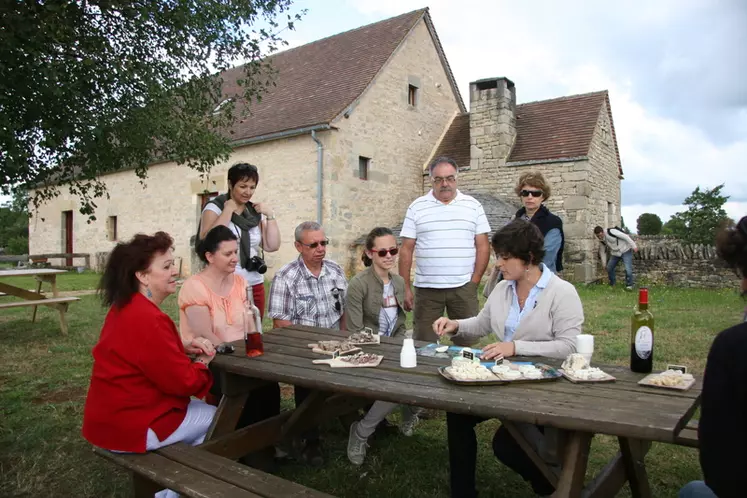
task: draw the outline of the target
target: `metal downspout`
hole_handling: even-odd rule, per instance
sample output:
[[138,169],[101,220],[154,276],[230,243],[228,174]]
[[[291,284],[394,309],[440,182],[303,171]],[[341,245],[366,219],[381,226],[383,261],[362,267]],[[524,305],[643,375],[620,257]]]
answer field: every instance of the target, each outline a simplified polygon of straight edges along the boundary
[[317,222],[322,225],[322,206],[323,184],[323,143],[317,138],[315,130],[311,130],[311,137],[317,145]]

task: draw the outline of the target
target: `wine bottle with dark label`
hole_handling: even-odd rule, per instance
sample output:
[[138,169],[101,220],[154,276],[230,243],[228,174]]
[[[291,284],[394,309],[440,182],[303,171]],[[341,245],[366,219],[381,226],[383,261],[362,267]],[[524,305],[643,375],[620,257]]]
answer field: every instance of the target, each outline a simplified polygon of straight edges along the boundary
[[631,352],[630,367],[632,371],[640,373],[651,373],[653,365],[654,343],[654,318],[652,313],[648,308],[648,288],[639,288],[639,302],[632,316],[631,325]]

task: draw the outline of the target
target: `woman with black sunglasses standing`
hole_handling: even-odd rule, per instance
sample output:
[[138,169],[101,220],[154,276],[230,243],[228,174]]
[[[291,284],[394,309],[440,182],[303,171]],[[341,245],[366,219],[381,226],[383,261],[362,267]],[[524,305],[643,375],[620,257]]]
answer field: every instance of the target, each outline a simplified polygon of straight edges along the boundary
[[[345,309],[346,329],[354,334],[367,328],[381,335],[392,336],[404,333],[406,313],[403,307],[405,286],[403,277],[391,271],[395,264],[398,249],[395,237],[390,229],[383,227],[376,227],[368,234],[362,258],[366,269],[354,276],[349,283]],[[361,421],[351,424],[347,453],[351,462],[356,465],[361,465],[365,458],[368,438],[372,435],[376,428],[398,405],[390,402],[376,401]],[[402,405],[403,422],[399,429],[405,436],[410,436],[418,419],[416,410],[407,406]]]
[[[549,199],[551,192],[550,186],[540,172],[526,172],[521,175],[515,188],[516,193],[523,205],[516,213],[514,219],[523,219],[537,225],[544,238],[544,245],[545,255],[542,262],[549,270],[556,274],[563,269],[562,262],[564,242],[563,224],[561,218],[551,212],[543,203]],[[484,295],[487,297],[500,279],[498,269],[494,268],[485,286]]]

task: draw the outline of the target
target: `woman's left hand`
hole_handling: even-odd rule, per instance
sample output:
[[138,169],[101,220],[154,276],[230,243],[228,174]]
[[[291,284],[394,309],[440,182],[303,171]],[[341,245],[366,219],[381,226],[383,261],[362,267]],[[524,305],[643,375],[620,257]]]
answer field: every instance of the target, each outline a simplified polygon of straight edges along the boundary
[[195,354],[197,355],[204,354],[212,356],[215,355],[215,349],[211,341],[207,339],[202,337],[194,338],[189,342],[185,344],[185,351],[189,354]]
[[515,355],[515,346],[513,342],[498,342],[489,345],[482,348],[482,352],[481,359],[487,360],[496,359],[500,357],[510,357]]
[[269,217],[273,215],[274,212],[272,208],[269,204],[265,202],[260,202],[262,203],[258,203],[254,204],[254,209],[259,213]]

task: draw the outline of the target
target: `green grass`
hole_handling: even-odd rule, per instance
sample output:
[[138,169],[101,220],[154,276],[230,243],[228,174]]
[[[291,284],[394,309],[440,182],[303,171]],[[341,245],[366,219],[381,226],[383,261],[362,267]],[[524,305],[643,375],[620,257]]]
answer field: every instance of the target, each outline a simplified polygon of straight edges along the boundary
[[[74,271],[70,271],[66,273],[57,275],[57,286],[59,291],[73,291],[95,289],[97,286],[101,275],[91,271],[85,271],[81,274]],[[30,290],[36,291],[38,283],[33,276],[13,277],[4,277],[0,276],[0,282]],[[51,295],[51,285],[47,283],[42,283],[42,291]]]
[[[30,324],[30,308],[0,311],[0,488],[3,496],[116,497],[130,496],[130,481],[127,474],[92,453],[90,446],[80,435],[82,410],[91,368],[90,348],[95,344],[105,312],[95,296],[85,296],[69,308],[70,336],[61,336],[55,310],[39,309],[38,323]],[[341,497],[448,497],[448,465],[444,418],[422,422],[411,439],[392,434],[375,434],[366,463],[358,469],[348,463],[345,453],[347,432],[336,420],[327,424],[324,432],[327,463],[321,471],[294,464],[284,465],[278,473],[283,477]],[[651,287],[651,305],[656,317],[656,369],[671,363],[688,364],[698,376],[702,372],[708,348],[715,333],[740,321],[744,304],[734,291],[674,289]],[[629,344],[629,317],[637,295],[601,286],[579,287],[586,314],[586,331],[596,334],[596,362],[627,364]],[[655,443],[646,460],[654,497],[673,496],[684,483],[701,477],[696,450]],[[490,421],[479,426],[478,484],[483,496],[533,497],[530,487],[495,461],[488,445],[498,422]],[[616,439],[598,436],[594,439],[589,478],[616,452]],[[68,289],[79,288],[84,277],[95,283],[95,275],[70,274],[59,279]],[[163,306],[172,317],[177,317],[176,300],[172,296]],[[626,489],[620,496],[630,496]]]

